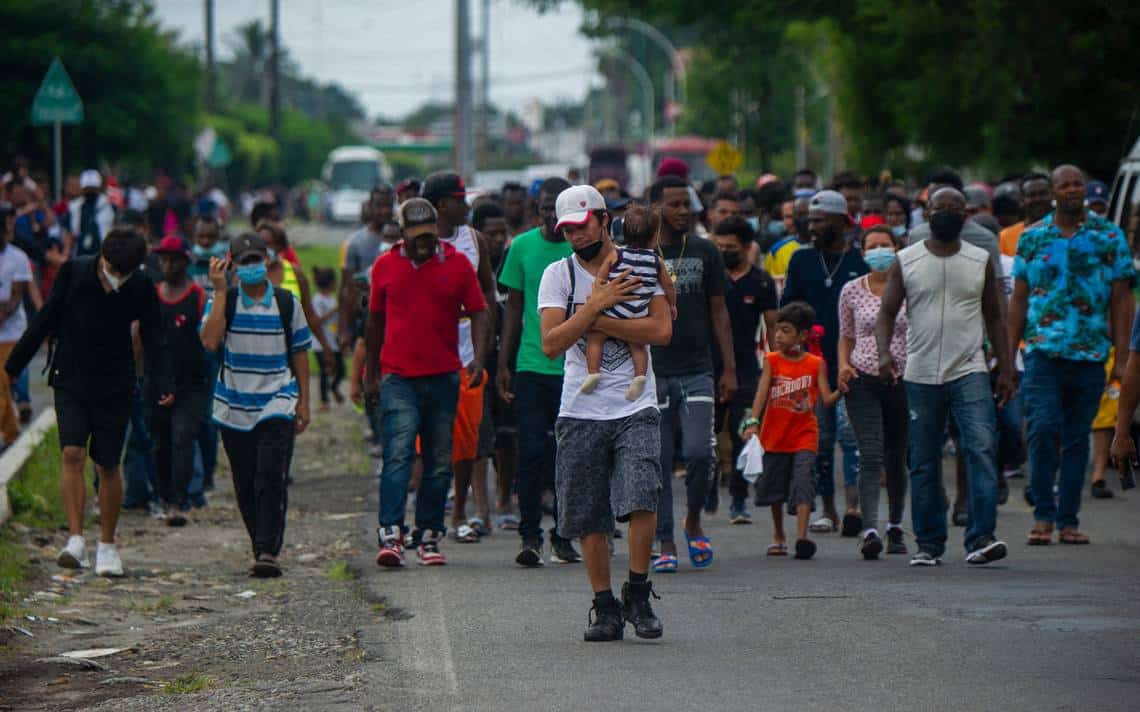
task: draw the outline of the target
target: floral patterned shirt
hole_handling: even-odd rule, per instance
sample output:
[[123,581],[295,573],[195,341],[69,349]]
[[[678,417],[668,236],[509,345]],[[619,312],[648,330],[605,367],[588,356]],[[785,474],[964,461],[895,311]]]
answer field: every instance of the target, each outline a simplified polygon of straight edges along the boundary
[[1120,229],[1113,223],[1091,212],[1087,219],[1070,238],[1065,238],[1054,222],[1052,213],[1026,229],[1019,239],[1014,264],[1014,279],[1026,282],[1028,289],[1028,309],[1024,337],[1027,352],[1040,351],[1050,357],[1070,360],[1105,362],[1111,343],[1108,320],[1108,312],[1113,282],[1126,279],[1130,285],[1135,278],[1131,251]]

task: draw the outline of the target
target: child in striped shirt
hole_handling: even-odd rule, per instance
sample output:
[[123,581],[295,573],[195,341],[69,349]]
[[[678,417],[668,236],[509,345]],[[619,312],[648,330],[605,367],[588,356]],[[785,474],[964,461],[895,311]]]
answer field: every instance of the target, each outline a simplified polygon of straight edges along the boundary
[[[660,220],[656,212],[648,206],[632,205],[626,212],[623,222],[624,246],[616,248],[601,266],[600,272],[608,275],[608,279],[613,279],[628,271],[629,276],[641,280],[629,301],[622,302],[603,312],[604,316],[620,319],[644,318],[649,315],[649,304],[658,285],[662,288],[669,303],[673,318],[676,318],[676,292],[673,279],[668,273],[656,250],[657,236]],[[587,376],[579,389],[584,394],[593,393],[599,382],[605,342],[609,337],[599,331],[590,331],[586,337]],[[630,401],[636,401],[644,391],[649,363],[649,345],[628,343],[635,374],[624,397]]]

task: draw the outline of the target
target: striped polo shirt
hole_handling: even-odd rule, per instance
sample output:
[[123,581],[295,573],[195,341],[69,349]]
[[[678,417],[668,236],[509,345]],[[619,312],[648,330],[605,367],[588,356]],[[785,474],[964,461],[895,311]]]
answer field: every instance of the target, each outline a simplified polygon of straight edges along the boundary
[[[219,380],[215,383],[212,413],[213,421],[223,426],[243,431],[250,431],[260,422],[275,418],[293,419],[300,388],[290,369],[284,333],[272,286],[267,284],[265,295],[255,302],[240,286],[233,321],[222,343],[223,355]],[[310,349],[312,338],[299,301],[294,297],[291,353],[303,352]],[[206,306],[202,319],[204,325],[214,303],[212,298]]]

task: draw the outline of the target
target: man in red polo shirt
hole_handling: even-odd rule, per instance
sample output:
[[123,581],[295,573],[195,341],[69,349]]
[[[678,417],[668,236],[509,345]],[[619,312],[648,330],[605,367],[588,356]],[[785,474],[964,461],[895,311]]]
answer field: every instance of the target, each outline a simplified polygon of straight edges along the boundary
[[470,317],[475,355],[465,368],[471,384],[478,385],[483,376],[483,363],[488,323],[485,302],[471,262],[438,237],[436,209],[425,199],[413,198],[401,204],[398,216],[404,239],[372,264],[370,306],[366,330],[365,397],[374,404],[379,394],[384,458],[380,479],[379,541],[378,566],[393,567],[404,566],[403,541],[407,491],[418,434],[422,443],[423,475],[416,502],[414,539],[420,542],[416,550],[420,565],[442,565],[447,562],[438,547],[445,534],[444,508],[451,475],[452,432],[459,388],[458,325],[461,317]]

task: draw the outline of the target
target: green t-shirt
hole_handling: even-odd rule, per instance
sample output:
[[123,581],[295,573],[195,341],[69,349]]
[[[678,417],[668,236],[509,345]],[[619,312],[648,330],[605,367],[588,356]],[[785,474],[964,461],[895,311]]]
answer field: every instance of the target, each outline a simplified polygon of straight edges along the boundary
[[535,228],[513,238],[499,275],[499,284],[523,292],[523,323],[516,365],[516,371],[562,376],[563,372],[563,356],[551,360],[545,356],[541,347],[540,315],[537,310],[537,294],[543,274],[547,266],[572,254],[572,247],[568,241],[552,242],[543,237],[540,228]]

